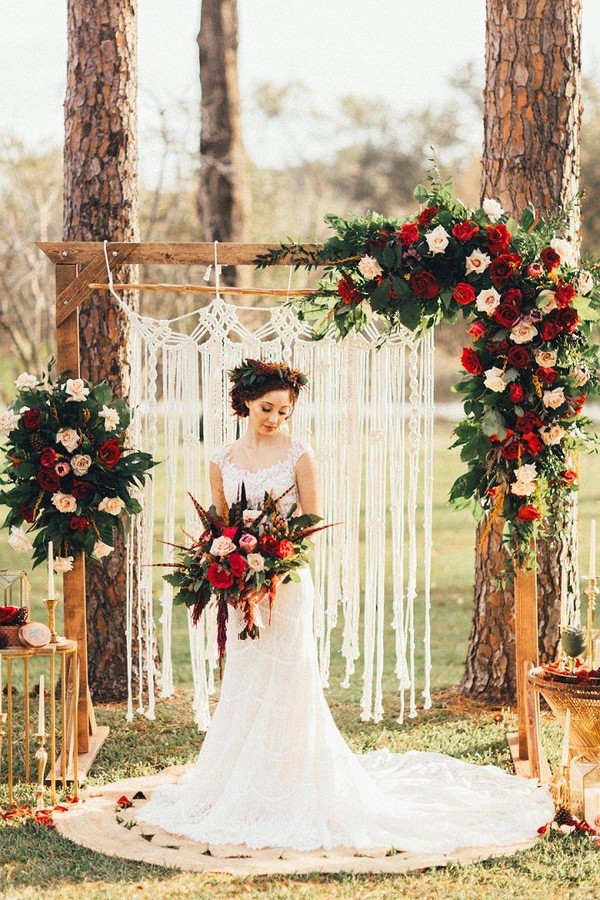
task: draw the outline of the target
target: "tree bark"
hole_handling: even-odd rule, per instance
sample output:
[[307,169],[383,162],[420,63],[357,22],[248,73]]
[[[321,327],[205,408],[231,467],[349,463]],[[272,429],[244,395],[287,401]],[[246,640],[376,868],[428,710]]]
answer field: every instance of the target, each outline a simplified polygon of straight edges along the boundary
[[[517,214],[530,202],[540,214],[547,213],[576,200],[580,172],[579,139],[581,115],[581,0],[487,0],[486,83],[484,97],[484,139],[482,197],[496,197],[509,212]],[[461,691],[472,697],[502,703],[515,699],[514,593],[510,585],[500,588],[497,583],[506,561],[501,544],[502,522],[495,522],[484,541],[486,522],[480,525],[477,532],[474,615]],[[538,543],[538,604],[541,659],[554,656],[558,643],[561,576],[566,578],[570,602],[578,602],[578,581],[575,526],[576,506],[562,525],[564,537],[557,543]],[[579,210],[574,206],[571,219],[572,237],[579,233]]]
[[[92,4],[83,0],[68,0],[68,51],[64,159],[64,240],[95,241],[138,241],[137,124],[137,0],[97,0]],[[126,694],[125,602],[126,590],[125,547],[119,541],[113,553],[101,563],[89,562],[86,578],[89,669],[91,694],[98,701],[122,700]],[[129,396],[128,325],[125,316],[105,297],[95,293],[80,308],[81,376],[95,382],[107,380],[118,397]],[[133,295],[121,294],[126,302],[135,303]],[[115,277],[127,279],[126,272],[122,271]]]
[[242,137],[237,66],[238,29],[237,0],[202,0],[200,30],[198,40],[200,65],[201,99],[200,176],[197,207],[203,241],[245,241],[249,196],[247,183],[246,160]]

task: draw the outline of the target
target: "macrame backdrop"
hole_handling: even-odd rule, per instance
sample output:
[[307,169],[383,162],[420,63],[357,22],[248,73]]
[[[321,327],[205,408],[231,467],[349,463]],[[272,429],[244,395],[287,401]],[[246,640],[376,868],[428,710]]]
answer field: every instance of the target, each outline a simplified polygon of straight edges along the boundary
[[[314,620],[322,683],[329,686],[331,653],[340,650],[346,665],[342,685],[348,687],[362,656],[362,720],[379,722],[383,717],[384,636],[390,625],[394,631],[394,669],[400,701],[399,724],[417,713],[417,671],[424,708],[430,707],[430,613],[433,459],[433,331],[420,340],[404,329],[382,344],[375,320],[359,335],[350,335],[340,342],[328,339],[312,342],[309,326],[286,307],[253,309],[254,322],[259,312],[265,324],[251,331],[244,323],[248,308],[225,303],[216,286],[215,298],[201,310],[167,321],[138,315],[113,294],[132,326],[131,402],[134,409],[131,433],[132,445],[156,455],[161,461],[140,499],[144,510],[129,533],[129,566],[138,566],[138,578],[130,578],[127,600],[129,693],[128,718],[136,711],[154,718],[156,681],[164,698],[174,693],[171,647],[173,587],[162,581],[159,600],[162,631],[162,670],[156,674],[153,663],[154,615],[153,586],[161,569],[151,568],[153,562],[172,560],[173,549],[158,541],[185,543],[185,533],[196,534],[200,523],[187,493],[209,503],[208,463],[215,449],[239,437],[239,425],[229,408],[227,371],[247,356],[287,362],[311,374],[309,388],[302,394],[290,423],[292,434],[312,444],[321,481],[325,521],[342,523],[324,532],[316,544],[313,570],[316,593]],[[202,731],[209,725],[209,696],[214,692],[217,657],[215,616],[207,615],[196,628],[188,621],[196,723]],[[159,481],[164,480],[164,509],[156,508],[154,498]],[[137,698],[132,695],[134,666],[137,670]],[[157,530],[157,516],[162,516],[162,530]]]

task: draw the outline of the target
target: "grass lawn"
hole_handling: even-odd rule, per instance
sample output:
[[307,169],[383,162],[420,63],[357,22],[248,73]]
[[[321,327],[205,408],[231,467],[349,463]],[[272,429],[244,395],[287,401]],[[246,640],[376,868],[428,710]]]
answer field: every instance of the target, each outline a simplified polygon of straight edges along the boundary
[[[106,898],[141,897],[207,897],[263,895],[269,897],[409,897],[466,900],[473,898],[589,898],[600,895],[600,850],[591,842],[557,834],[515,858],[404,876],[321,875],[290,877],[257,877],[240,880],[226,875],[190,875],[112,859],[80,849],[50,830],[28,824],[0,826],[0,893],[12,898],[74,898],[82,895]],[[420,749],[439,750],[478,763],[491,762],[511,767],[504,734],[515,725],[512,711],[477,708],[454,696],[450,688],[460,679],[470,623],[474,528],[469,512],[455,512],[445,504],[449,486],[461,467],[455,451],[448,451],[450,424],[439,423],[436,430],[433,596],[432,629],[434,708],[401,726],[396,725],[397,703],[392,696],[387,702],[385,721],[375,726],[359,721],[360,672],[349,690],[339,688],[343,660],[339,654],[333,655],[331,687],[328,697],[336,721],[352,748],[359,751],[385,746],[393,750]],[[178,613],[174,639],[176,676],[181,686],[175,700],[159,701],[154,724],[141,717],[127,724],[121,706],[97,706],[98,721],[111,725],[111,733],[93,768],[91,781],[99,784],[125,777],[154,772],[164,767],[194,760],[202,739],[193,725],[190,709],[190,674],[184,618]],[[580,506],[581,560],[587,560],[588,524],[600,496],[596,457],[582,460],[582,490]],[[551,758],[556,756],[558,737],[556,727],[548,720],[543,727]],[[2,564],[18,568],[23,559],[4,551]],[[43,574],[33,573],[34,598],[41,596]],[[390,673],[386,674],[387,686],[393,694],[394,680]],[[35,618],[42,618],[45,613],[34,605]]]

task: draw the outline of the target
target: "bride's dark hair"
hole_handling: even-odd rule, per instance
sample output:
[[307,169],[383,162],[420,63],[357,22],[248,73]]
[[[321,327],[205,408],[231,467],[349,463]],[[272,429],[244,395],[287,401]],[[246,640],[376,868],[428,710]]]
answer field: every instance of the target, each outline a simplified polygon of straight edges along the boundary
[[228,372],[232,385],[230,392],[231,405],[235,414],[242,418],[248,416],[249,412],[246,401],[254,400],[273,390],[289,390],[294,403],[298,398],[301,388],[309,382],[306,375],[298,370],[294,370],[284,363],[267,362],[254,359],[245,359],[241,364]]

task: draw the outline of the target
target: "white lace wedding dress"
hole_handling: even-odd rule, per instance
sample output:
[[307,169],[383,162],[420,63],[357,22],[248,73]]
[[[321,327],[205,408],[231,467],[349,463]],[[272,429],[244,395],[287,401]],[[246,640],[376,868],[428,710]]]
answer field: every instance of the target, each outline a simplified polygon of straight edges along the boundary
[[[213,844],[244,844],[251,848],[284,847],[306,850],[344,846],[359,848],[387,847],[411,851],[448,852],[463,846],[505,845],[530,839],[552,817],[553,809],[547,790],[492,766],[475,766],[438,753],[412,751],[399,755],[383,749],[355,756],[336,727],[321,688],[312,628],[313,592],[310,570],[304,569],[299,582],[278,587],[271,619],[258,640],[239,640],[236,618],[230,617],[226,659],[219,701],[195,766],[175,785],[156,790],[137,818],[177,834]],[[287,459],[255,473],[238,469],[225,448],[213,457],[221,468],[227,502],[235,500],[242,478],[245,483],[250,506],[260,506],[266,489],[280,494],[295,483],[295,463],[310,447],[294,439]],[[297,502],[297,492],[290,492],[284,502]]]

